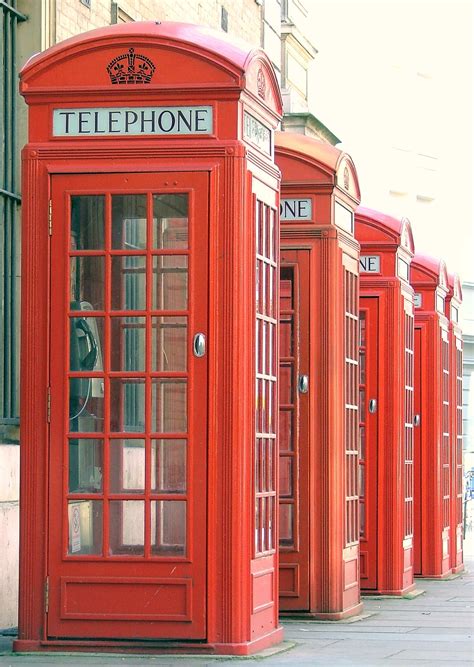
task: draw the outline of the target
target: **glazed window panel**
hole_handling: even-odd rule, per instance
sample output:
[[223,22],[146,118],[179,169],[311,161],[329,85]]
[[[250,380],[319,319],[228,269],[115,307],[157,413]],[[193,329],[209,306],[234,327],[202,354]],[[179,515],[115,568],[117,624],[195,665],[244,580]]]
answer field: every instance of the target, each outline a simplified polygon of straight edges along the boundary
[[359,411],[363,409],[358,405],[357,394],[359,389],[359,397],[366,395],[358,385],[359,341],[358,292],[358,275],[344,269],[345,340],[344,345],[345,362],[344,379],[345,413],[345,492],[346,499],[345,506],[345,546],[357,543],[359,538],[358,497],[358,441]]
[[255,443],[254,448],[255,462],[254,466],[256,503],[255,518],[255,556],[270,553],[275,549],[274,534],[276,482],[274,478],[276,473],[275,449],[276,435],[277,394],[276,357],[276,329],[277,323],[275,316],[277,293],[276,270],[276,223],[275,210],[263,202],[255,198],[256,266],[255,310],[256,308],[255,331],[256,357],[255,362]]
[[414,352],[414,317],[405,311],[405,367],[404,371],[405,377],[405,399],[404,432],[405,436],[404,449],[404,465],[403,469],[404,475],[405,500],[404,521],[404,537],[411,537],[413,534],[414,519],[413,514],[414,474],[414,468],[413,464],[414,448],[413,423],[413,410],[414,402],[413,398],[414,366],[413,358]]

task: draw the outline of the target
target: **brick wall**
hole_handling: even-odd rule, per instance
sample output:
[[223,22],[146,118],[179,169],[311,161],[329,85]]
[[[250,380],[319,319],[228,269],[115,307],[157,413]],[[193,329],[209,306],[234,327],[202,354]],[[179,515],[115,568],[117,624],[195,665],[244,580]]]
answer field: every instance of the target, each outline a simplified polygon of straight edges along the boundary
[[[164,20],[181,21],[206,25],[220,30],[222,7],[228,12],[228,35],[242,39],[254,46],[261,46],[261,33],[262,7],[252,0],[121,0],[116,3],[121,11],[135,21],[148,20]],[[86,31],[112,24],[112,0],[90,0],[90,9],[78,0],[56,0],[56,42]]]

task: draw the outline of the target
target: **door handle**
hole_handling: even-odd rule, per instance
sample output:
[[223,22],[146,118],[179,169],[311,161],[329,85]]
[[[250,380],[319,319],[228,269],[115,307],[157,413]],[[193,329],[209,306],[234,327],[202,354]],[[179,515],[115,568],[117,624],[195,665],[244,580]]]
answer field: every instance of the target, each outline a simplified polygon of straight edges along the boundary
[[308,375],[304,374],[298,376],[298,389],[299,393],[308,393],[309,387],[309,379]]
[[369,400],[368,409],[369,413],[372,414],[376,413],[377,409],[377,400],[375,399],[371,399]]
[[206,352],[206,338],[205,334],[200,332],[200,333],[195,334],[193,341],[193,351],[195,356],[199,358],[204,356]]
[[413,418],[413,424],[415,427],[419,426],[421,422],[421,418],[420,414],[415,414]]

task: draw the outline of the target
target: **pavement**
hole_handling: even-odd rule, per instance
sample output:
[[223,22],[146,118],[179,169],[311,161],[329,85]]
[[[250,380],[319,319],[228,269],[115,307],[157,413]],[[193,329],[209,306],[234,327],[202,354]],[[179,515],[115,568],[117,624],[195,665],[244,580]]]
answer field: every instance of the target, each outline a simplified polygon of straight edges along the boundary
[[39,667],[61,665],[72,667],[104,666],[119,667],[218,667],[242,665],[264,667],[324,666],[393,667],[421,667],[425,665],[449,667],[474,666],[474,553],[466,559],[466,570],[458,576],[445,581],[417,579],[417,588],[425,592],[411,599],[373,598],[364,599],[364,608],[360,617],[337,622],[284,621],[285,641],[283,645],[258,655],[245,658],[231,658],[227,656],[173,656],[63,653],[65,654],[15,654],[11,652],[12,636],[0,635],[0,667]]

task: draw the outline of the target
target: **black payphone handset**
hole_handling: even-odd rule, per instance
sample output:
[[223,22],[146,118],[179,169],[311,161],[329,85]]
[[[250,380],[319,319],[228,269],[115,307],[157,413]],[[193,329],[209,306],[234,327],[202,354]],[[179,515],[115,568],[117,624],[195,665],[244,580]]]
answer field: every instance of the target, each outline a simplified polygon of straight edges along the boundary
[[[103,370],[102,361],[102,355],[96,318],[83,316],[70,318],[71,331],[70,336],[70,371],[99,371]],[[92,416],[86,409],[91,398],[103,397],[103,380],[99,378],[72,378],[70,385],[70,420],[76,419],[81,416]],[[92,305],[85,301],[71,302],[71,310],[92,311]]]

